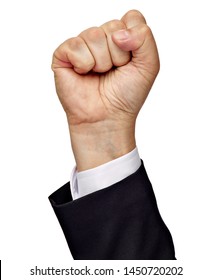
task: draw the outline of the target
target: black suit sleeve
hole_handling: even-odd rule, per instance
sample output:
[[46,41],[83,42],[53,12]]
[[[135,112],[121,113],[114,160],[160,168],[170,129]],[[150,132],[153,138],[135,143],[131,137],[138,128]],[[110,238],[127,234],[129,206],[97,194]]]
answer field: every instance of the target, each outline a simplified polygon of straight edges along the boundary
[[133,174],[121,181],[111,186],[78,199],[73,200],[71,196],[69,182],[55,192],[49,197],[50,201],[64,233],[71,252],[74,259],[80,260],[123,260],[127,259],[134,260],[171,260],[175,259],[174,247],[171,235],[165,224],[160,216],[153,190],[142,161],[141,167]]

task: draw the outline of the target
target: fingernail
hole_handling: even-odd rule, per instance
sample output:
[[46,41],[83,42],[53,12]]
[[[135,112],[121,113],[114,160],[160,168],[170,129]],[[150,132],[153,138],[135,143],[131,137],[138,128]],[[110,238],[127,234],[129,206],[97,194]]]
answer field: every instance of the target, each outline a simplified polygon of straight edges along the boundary
[[115,32],[114,31],[113,36],[116,38],[114,39],[120,40],[124,40],[128,39],[129,35],[129,32],[126,30],[120,30]]

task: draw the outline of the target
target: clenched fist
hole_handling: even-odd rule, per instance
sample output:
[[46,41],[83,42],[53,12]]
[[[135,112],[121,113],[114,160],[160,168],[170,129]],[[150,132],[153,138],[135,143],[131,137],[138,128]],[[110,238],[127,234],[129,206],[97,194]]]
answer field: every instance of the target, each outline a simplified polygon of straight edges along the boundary
[[112,20],[98,27],[92,27],[80,33],[77,37],[71,38],[66,41],[57,48],[53,55],[52,68],[54,72],[57,94],[66,113],[68,122],[73,150],[77,165],[79,171],[95,167],[118,157],[132,150],[135,146],[135,120],[144,102],[159,71],[159,59],[156,44],[153,35],[142,14],[135,9],[126,13],[121,20]]

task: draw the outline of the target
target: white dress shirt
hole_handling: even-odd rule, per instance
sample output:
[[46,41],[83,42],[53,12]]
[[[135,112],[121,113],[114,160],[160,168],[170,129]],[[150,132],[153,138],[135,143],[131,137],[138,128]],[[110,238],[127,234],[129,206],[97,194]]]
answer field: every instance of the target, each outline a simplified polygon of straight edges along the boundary
[[77,172],[76,166],[73,170],[71,176],[71,191],[73,199],[76,199],[105,188],[110,186],[124,179],[132,174],[138,170],[141,165],[141,162],[137,148],[125,155],[95,168],[84,171]]

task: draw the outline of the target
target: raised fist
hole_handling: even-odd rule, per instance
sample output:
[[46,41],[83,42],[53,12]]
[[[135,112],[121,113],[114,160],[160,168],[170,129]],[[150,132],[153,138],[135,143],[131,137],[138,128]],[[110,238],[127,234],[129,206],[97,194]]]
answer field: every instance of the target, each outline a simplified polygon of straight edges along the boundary
[[[104,131],[108,132],[123,131],[125,135],[130,129],[134,132],[135,121],[139,111],[143,104],[159,71],[159,59],[156,44],[151,30],[146,23],[145,19],[139,11],[131,10],[124,15],[121,20],[113,20],[103,24],[99,27],[92,27],[82,32],[76,37],[69,39],[59,46],[54,53],[53,57],[52,66],[55,76],[55,81],[57,93],[63,107],[67,115],[71,136],[75,133],[82,135],[94,134],[98,135]],[[135,145],[133,139],[130,149]],[[80,145],[80,140],[77,139],[77,145]],[[122,134],[118,132],[120,140]],[[71,138],[73,146],[75,141]]]
[[133,10],[126,13],[121,20],[113,20],[106,23],[99,27],[92,27],[80,33],[77,37],[71,38],[58,47],[53,56],[52,68],[55,74],[55,79],[57,92],[64,109],[68,116],[68,120],[71,124],[76,125],[82,123],[92,123],[107,119],[126,118],[135,118],[146,98],[157,74],[159,69],[159,60],[156,45],[152,33],[143,16],[140,12]]

